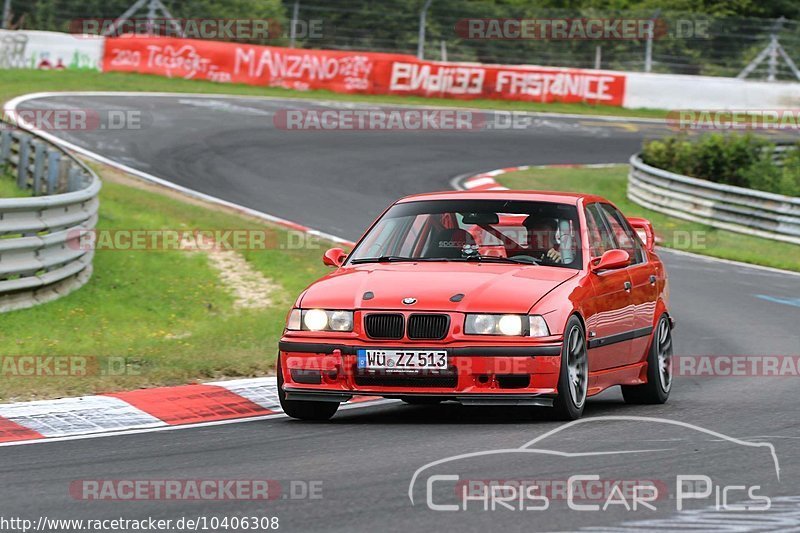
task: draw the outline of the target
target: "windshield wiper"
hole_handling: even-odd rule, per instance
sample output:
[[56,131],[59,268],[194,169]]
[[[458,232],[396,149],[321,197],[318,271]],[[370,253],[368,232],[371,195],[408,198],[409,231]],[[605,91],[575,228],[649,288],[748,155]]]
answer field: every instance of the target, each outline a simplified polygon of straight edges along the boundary
[[508,263],[530,265],[538,265],[539,263],[531,259],[517,259],[505,257],[493,256],[474,255],[461,259],[464,261],[490,262],[501,263]]
[[467,257],[459,258],[431,257],[418,258],[401,256],[385,255],[385,256],[362,258],[353,259],[349,264],[379,263],[386,262],[449,262],[453,261],[466,262],[472,261],[483,262],[490,262],[512,264],[534,265],[538,264],[535,260],[525,259],[517,259],[504,257],[475,255]]
[[388,262],[438,262],[436,261],[447,262],[455,260],[450,258],[428,257],[413,257],[391,256],[385,256],[366,258],[359,258],[351,260],[351,264],[373,263]]
[[371,263],[390,262],[417,261],[417,259],[412,258],[408,257],[389,255],[375,257],[359,258],[351,260],[351,264]]

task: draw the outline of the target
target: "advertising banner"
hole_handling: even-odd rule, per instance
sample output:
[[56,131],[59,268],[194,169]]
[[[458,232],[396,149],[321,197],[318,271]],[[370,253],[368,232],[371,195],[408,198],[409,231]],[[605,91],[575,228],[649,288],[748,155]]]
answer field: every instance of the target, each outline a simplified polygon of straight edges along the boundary
[[392,64],[388,93],[450,98],[477,98],[547,102],[583,102],[616,106],[622,106],[625,94],[625,74],[601,71],[531,66],[514,66],[428,62],[415,61],[397,61]]
[[373,93],[378,92],[374,85],[376,65],[382,65],[382,70],[389,73],[391,62],[397,59],[407,59],[411,56],[360,52],[294,49],[202,40],[134,36],[107,39],[104,66],[105,71],[137,72],[175,77],[278,87],[299,90],[325,89],[337,92],[352,93],[356,92]]
[[157,37],[130,36],[106,39],[104,70],[146,73],[167,76],[305,90],[321,89],[345,93],[388,94],[467,99],[477,98],[547,102],[577,102],[621,106],[625,96],[626,75],[614,72],[527,66],[512,66],[420,61],[410,55],[344,51],[293,49],[224,42]]

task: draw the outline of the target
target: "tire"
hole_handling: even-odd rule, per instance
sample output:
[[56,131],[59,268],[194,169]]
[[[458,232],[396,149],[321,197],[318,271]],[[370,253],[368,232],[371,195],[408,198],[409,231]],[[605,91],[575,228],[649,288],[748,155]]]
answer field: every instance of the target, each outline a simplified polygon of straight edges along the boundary
[[278,398],[284,413],[293,418],[310,421],[322,421],[329,420],[337,411],[340,405],[338,402],[318,401],[307,401],[287,400],[283,387],[284,382],[279,355],[277,366]]
[[672,340],[670,322],[667,314],[662,314],[654,330],[647,360],[647,382],[641,385],[621,387],[625,402],[629,404],[663,404],[669,399],[672,383]]
[[573,314],[568,321],[565,330],[558,384],[558,394],[554,401],[553,412],[554,417],[559,420],[576,420],[582,416],[586,402],[588,387],[588,363],[587,346],[584,328],[579,318]]
[[422,396],[420,397],[404,397],[400,399],[404,402],[409,405],[436,405],[440,404],[443,400],[439,398],[433,397],[426,397]]

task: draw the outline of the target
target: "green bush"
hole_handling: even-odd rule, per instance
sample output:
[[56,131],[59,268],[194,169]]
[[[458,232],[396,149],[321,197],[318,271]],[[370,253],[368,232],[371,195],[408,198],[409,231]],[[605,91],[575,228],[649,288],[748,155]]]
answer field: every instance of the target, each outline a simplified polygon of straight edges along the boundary
[[719,183],[749,188],[793,196],[800,196],[800,144],[789,149],[784,155],[782,165],[774,165],[773,158],[775,145],[769,141],[751,134],[739,135],[708,134],[691,141],[686,135],[678,135],[644,143],[642,158],[646,164],[672,172]]

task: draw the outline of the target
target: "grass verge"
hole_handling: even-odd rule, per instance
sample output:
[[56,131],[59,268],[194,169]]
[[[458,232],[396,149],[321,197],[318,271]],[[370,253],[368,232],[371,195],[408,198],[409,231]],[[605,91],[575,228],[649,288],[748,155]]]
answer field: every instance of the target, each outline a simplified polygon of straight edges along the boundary
[[450,107],[462,107],[514,111],[528,111],[626,117],[666,118],[667,110],[631,109],[579,103],[574,104],[525,102],[480,99],[465,101],[441,98],[430,98],[411,96],[392,96],[341,94],[328,91],[295,91],[286,89],[234,84],[224,84],[205,81],[126,73],[64,70],[60,71],[47,71],[20,69],[0,70],[0,100],[5,101],[13,97],[32,92],[51,91],[55,88],[59,91],[125,91],[198,93],[321,99],[395,105],[420,105]]
[[675,218],[644,208],[630,201],[626,195],[628,165],[619,165],[607,168],[557,168],[535,169],[510,173],[498,177],[498,183],[513,189],[527,189],[561,191],[576,191],[597,194],[615,203],[626,215],[646,218],[652,221],[662,246],[720,258],[795,271],[800,271],[800,246],[718,229],[705,225]]
[[31,196],[30,192],[18,188],[16,184],[16,177],[10,173],[1,168],[0,169],[0,198],[16,198],[29,197]]
[[[301,249],[282,249],[281,243],[288,243],[288,231],[193,200],[187,200],[109,170],[100,170],[104,185],[102,193],[98,230],[137,229],[245,229],[266,231],[267,250],[241,251],[250,267],[268,278],[273,289],[268,307],[257,309],[239,309],[234,306],[234,297],[204,252],[139,250],[135,251],[97,250],[94,262],[94,275],[86,286],[63,298],[37,307],[5,314],[0,319],[0,353],[5,363],[0,381],[0,401],[9,401],[69,396],[237,376],[259,376],[271,372],[288,307],[303,288],[326,271],[320,259],[327,242],[309,241]],[[67,357],[86,367],[86,376],[77,375],[24,377],[14,376],[22,360],[12,356]]]

